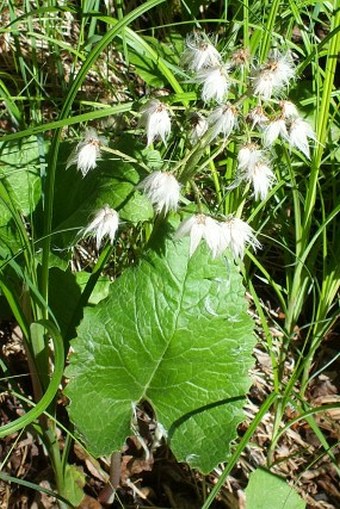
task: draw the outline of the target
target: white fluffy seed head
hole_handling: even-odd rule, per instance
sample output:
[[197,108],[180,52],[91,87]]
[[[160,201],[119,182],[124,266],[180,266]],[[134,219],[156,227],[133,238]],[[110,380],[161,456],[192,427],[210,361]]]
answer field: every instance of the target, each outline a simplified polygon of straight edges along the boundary
[[97,211],[93,219],[85,229],[84,228],[83,235],[85,236],[89,234],[96,237],[96,246],[98,250],[100,246],[105,235],[109,237],[111,244],[112,244],[115,238],[118,228],[119,224],[119,217],[118,213],[107,205],[104,206],[104,207]]
[[256,143],[248,143],[240,148],[237,158],[238,162],[238,167],[242,170],[246,169],[251,168],[264,157],[263,152]]
[[79,143],[78,144],[69,157],[66,164],[66,169],[73,165],[76,165],[78,170],[81,172],[84,178],[90,170],[94,169],[97,165],[97,161],[100,156],[100,148],[105,142],[103,138],[98,136],[96,130],[92,128],[88,128],[85,133],[84,140]]
[[[262,151],[256,143],[248,143],[241,148],[238,154],[238,167],[239,173],[236,180],[236,185],[242,180],[250,183],[254,190],[254,195],[255,199],[265,199],[269,190],[272,186],[274,179],[274,175],[270,167],[263,150]],[[235,187],[234,184],[231,188]]]
[[220,253],[224,252],[228,248],[230,249],[235,259],[236,258],[243,258],[246,247],[250,246],[255,250],[261,247],[255,236],[252,228],[247,223],[236,217],[230,217],[224,222],[220,223],[221,235],[220,247],[219,249]]
[[262,99],[267,100],[271,98],[272,96],[280,93],[284,87],[288,86],[290,82],[295,75],[295,67],[293,63],[291,55],[288,53],[282,54],[277,51],[273,51],[271,57],[268,62],[258,71],[254,81],[254,94]]
[[203,69],[197,73],[196,81],[202,85],[202,97],[203,101],[207,102],[211,100],[215,100],[218,102],[222,102],[224,99],[228,91],[230,83],[228,72],[229,67],[225,64],[220,64],[217,66]]
[[265,100],[267,100],[271,98],[273,94],[274,88],[274,83],[273,74],[266,70],[265,70],[257,74],[259,75],[255,78],[254,87],[254,95],[255,95]]
[[266,124],[267,124],[269,120],[262,107],[261,106],[257,106],[249,112],[248,117],[247,115],[247,120],[251,122],[252,126],[252,130],[256,125],[260,128],[264,128]]
[[209,126],[207,119],[201,115],[197,113],[195,113],[190,117],[191,130],[189,134],[189,139],[191,144],[194,145],[199,142],[199,141],[206,132]]
[[189,35],[186,40],[186,48],[182,55],[182,62],[189,70],[196,73],[202,69],[209,67],[213,67],[217,65],[221,62],[221,56],[217,50],[207,37],[195,32],[195,33]]
[[211,132],[211,140],[221,134],[226,138],[231,134],[237,123],[237,111],[235,107],[228,103],[225,105],[219,106],[210,114],[208,118],[208,122],[210,126]]
[[289,85],[289,83],[295,76],[295,68],[291,54],[287,52],[283,54],[278,52],[274,52],[272,59],[268,64],[272,66],[275,77],[276,83],[275,87],[279,89],[285,86]]
[[268,124],[264,131],[264,144],[268,147],[272,145],[276,141],[278,137],[288,140],[288,133],[285,121],[282,117],[280,117],[273,121]]
[[258,161],[252,168],[248,168],[246,175],[247,180],[250,181],[253,187],[255,200],[263,200],[267,197],[268,193],[272,186],[275,180],[274,174],[268,163],[264,161]]
[[181,187],[177,180],[171,173],[167,172],[156,171],[145,178],[138,186],[138,188],[142,189],[145,194],[151,202],[157,213],[167,213],[171,210],[175,210],[177,209],[180,196],[180,189]]
[[153,99],[148,102],[141,111],[142,115],[141,117],[140,124],[146,128],[147,140],[147,146],[149,146],[155,139],[160,138],[166,145],[166,140],[169,135],[171,131],[171,122],[167,107],[157,99]]
[[299,113],[295,105],[290,101],[280,101],[279,105],[281,109],[281,114],[282,118],[287,119],[293,119],[299,117]]
[[190,236],[190,249],[189,253],[191,257],[196,250],[202,239],[206,242],[214,258],[218,256],[221,239],[221,231],[218,222],[212,218],[203,214],[197,214],[190,217],[181,223],[175,234],[175,238],[178,239],[186,236]]
[[309,123],[305,121],[300,118],[295,118],[292,122],[290,126],[289,135],[289,142],[291,146],[295,147],[299,150],[308,158],[310,158],[310,151],[308,139],[316,140],[316,136],[312,128]]

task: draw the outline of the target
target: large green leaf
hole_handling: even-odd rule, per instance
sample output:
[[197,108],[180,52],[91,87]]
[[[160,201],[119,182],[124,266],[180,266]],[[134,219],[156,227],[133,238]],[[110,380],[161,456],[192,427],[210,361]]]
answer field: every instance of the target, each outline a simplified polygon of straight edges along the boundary
[[289,486],[285,480],[263,469],[257,469],[250,475],[248,485],[245,491],[247,500],[247,509],[304,509],[307,505],[294,489]]
[[154,408],[157,420],[167,430],[171,448],[179,460],[184,460],[206,472],[227,457],[229,441],[236,437],[236,426],[242,419],[242,397],[249,388],[248,370],[253,362],[251,353],[254,343],[252,322],[247,313],[241,278],[233,262],[228,259],[212,260],[205,246],[201,246],[190,260],[188,253],[187,239],[176,243],[168,238],[163,247],[149,253],[137,267],[129,269],[112,284],[108,298],[100,302],[96,307],[85,310],[84,318],[78,329],[78,336],[72,343],[74,351],[66,374],[70,379],[66,392],[70,399],[70,416],[87,445],[95,455],[107,454],[121,448],[127,436],[131,434],[131,418],[134,405],[143,400],[148,400]]
[[6,183],[6,188],[12,199],[14,204],[20,211],[23,215],[27,215],[33,211],[40,198],[41,193],[40,174],[45,168],[45,147],[43,141],[34,136],[24,141],[19,141],[0,144],[0,177],[2,181]]
[[[82,317],[82,308],[80,304],[81,293],[83,292],[90,277],[90,273],[82,271],[73,274],[69,269],[63,270],[59,267],[51,267],[49,271],[49,304],[51,311],[57,322],[63,337],[67,342],[71,337],[75,337],[75,328],[79,323]],[[92,305],[96,304],[107,296],[109,291],[110,281],[107,277],[103,276],[99,278],[87,304]]]
[[0,144],[0,237],[2,246],[6,245],[13,251],[17,250],[20,246],[14,220],[13,214],[18,214],[19,218],[22,216],[29,216],[34,210],[41,196],[41,181],[40,174],[45,171],[45,148],[42,138],[32,137],[24,141],[22,140]]

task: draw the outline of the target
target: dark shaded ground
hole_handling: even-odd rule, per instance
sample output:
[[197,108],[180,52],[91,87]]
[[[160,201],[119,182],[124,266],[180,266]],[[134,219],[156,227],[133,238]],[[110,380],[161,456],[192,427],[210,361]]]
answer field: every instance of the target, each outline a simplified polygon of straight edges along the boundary
[[[116,508],[156,508],[199,509],[211,487],[215,484],[224,466],[218,468],[206,477],[177,462],[163,442],[158,443],[155,437],[155,425],[151,409],[146,406],[138,411],[140,438],[133,437],[129,439],[121,458],[115,457],[111,465],[110,458],[93,459],[77,444],[73,444],[69,461],[84,475],[86,497],[79,507],[83,509]],[[336,470],[314,434],[305,421],[299,421],[283,436],[274,452],[274,471],[292,481],[310,508],[335,509],[340,506],[340,495]],[[53,491],[53,474],[41,443],[35,438],[33,430],[28,429],[2,439],[0,447],[0,458],[3,472],[19,479],[32,482]],[[2,424],[11,421],[23,412],[22,404],[6,389],[10,388],[27,395],[31,390],[20,331],[12,322],[2,323],[1,342],[1,358],[11,371],[11,385],[7,387],[6,380],[2,379],[0,387],[0,415]],[[244,491],[249,473],[259,465],[266,466],[273,424],[273,414],[267,413],[213,506],[216,509],[244,509]],[[239,435],[243,434],[265,397],[271,390],[271,363],[268,355],[259,346],[255,351],[257,362],[252,374],[253,384],[246,407],[246,420],[239,428]],[[53,509],[57,507],[55,499],[14,483],[0,481],[0,509]],[[309,402],[314,406],[340,402],[339,392],[335,385],[338,381],[338,373],[335,368],[330,372],[326,371],[314,380],[309,393]],[[340,418],[340,409],[334,409],[322,413],[316,421],[323,432],[335,456],[339,458]],[[335,355],[336,335],[325,346],[319,357],[322,363]],[[66,400],[61,395],[59,420],[69,427],[65,408]],[[288,408],[285,416],[287,421],[294,417],[294,410]],[[110,483],[117,484],[117,490],[114,498]],[[60,430],[60,447],[64,445],[64,436]],[[287,361],[286,370],[287,378],[292,367]]]

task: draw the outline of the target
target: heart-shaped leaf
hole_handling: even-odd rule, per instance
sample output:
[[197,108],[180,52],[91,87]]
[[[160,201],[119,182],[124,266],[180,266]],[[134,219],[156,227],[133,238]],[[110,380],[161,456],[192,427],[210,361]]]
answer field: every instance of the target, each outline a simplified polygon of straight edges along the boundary
[[109,297],[93,308],[85,310],[84,318],[78,329],[78,336],[72,343],[74,351],[66,374],[70,379],[66,392],[71,401],[69,409],[71,418],[91,451],[96,455],[106,454],[121,448],[127,436],[131,434],[131,418],[133,409],[140,400],[148,400],[153,407],[158,421],[168,433],[170,445],[178,460],[184,460],[206,472],[226,457],[230,440],[236,437],[236,426],[243,419],[242,400],[249,387],[248,370],[253,363],[252,352],[254,341],[252,321],[247,312],[241,277],[235,265],[229,258],[212,260],[204,244],[189,259],[187,239],[177,242],[167,239],[162,249],[152,251],[134,268],[129,269],[111,285]]

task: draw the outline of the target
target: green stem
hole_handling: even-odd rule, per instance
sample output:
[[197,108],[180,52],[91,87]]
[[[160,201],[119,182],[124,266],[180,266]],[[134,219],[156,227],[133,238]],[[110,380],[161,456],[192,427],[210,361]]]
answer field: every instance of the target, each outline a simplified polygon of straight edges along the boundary
[[30,410],[24,415],[18,418],[13,422],[4,425],[0,427],[0,438],[12,434],[30,424],[36,419],[46,410],[53,400],[58,390],[63,373],[64,367],[64,352],[63,341],[59,332],[53,324],[47,321],[40,321],[39,323],[45,327],[51,335],[54,345],[54,353],[55,357],[54,362],[54,371],[47,389],[40,401]]
[[268,55],[271,43],[272,35],[274,31],[274,27],[279,7],[280,3],[280,0],[274,0],[271,5],[271,8],[266,25],[260,56],[260,61],[263,62],[265,61]]
[[222,203],[223,199],[218,172],[217,173],[216,167],[213,160],[210,160],[209,166],[210,166],[211,173],[215,188],[215,189],[217,196],[219,206]]

